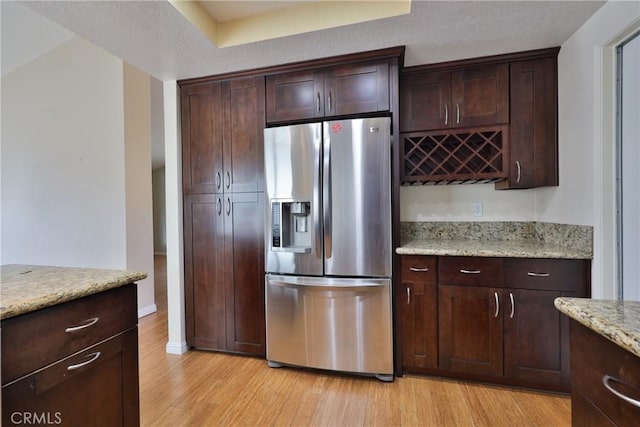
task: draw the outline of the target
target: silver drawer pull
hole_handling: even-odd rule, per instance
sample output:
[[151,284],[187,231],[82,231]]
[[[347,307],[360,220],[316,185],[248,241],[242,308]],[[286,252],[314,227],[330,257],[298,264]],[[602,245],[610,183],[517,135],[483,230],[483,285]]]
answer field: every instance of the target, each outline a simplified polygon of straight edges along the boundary
[[496,309],[494,315],[494,317],[498,318],[499,312],[500,310],[498,293],[496,292],[494,292],[495,303]]
[[548,273],[544,273],[528,272],[527,274],[528,276],[539,277],[548,277],[551,275]]
[[99,317],[94,317],[96,318],[88,319],[86,323],[82,325],[71,327],[66,328],[64,331],[68,333],[73,332],[87,328],[95,324],[99,321]]
[[480,274],[481,272],[481,270],[472,270],[460,269],[460,272],[464,274]]
[[410,271],[417,272],[428,272],[429,270],[429,268],[423,268],[409,267]]
[[613,381],[615,382],[622,383],[621,381],[608,375],[604,375],[602,379],[603,385],[612,393],[621,399],[631,404],[632,405],[640,408],[640,401],[629,397],[614,389],[609,385],[609,381]]
[[91,358],[90,359],[84,362],[72,365],[69,365],[67,368],[69,371],[78,369],[83,367],[93,362],[99,358],[101,354],[101,352],[96,352],[86,356]]

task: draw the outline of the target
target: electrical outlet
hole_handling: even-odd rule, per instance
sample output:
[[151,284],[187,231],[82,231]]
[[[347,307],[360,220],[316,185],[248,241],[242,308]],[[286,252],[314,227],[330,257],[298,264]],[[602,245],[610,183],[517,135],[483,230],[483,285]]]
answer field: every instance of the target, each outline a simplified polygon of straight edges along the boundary
[[481,202],[474,202],[473,205],[473,216],[476,217],[482,217],[483,215],[483,203]]

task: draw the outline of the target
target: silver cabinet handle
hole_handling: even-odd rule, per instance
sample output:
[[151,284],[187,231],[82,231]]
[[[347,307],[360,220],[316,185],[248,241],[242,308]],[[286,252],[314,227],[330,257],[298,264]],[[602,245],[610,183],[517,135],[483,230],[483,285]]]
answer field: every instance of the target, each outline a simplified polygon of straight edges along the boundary
[[537,277],[548,277],[551,275],[548,273],[544,273],[528,272],[527,274],[528,276]]
[[320,103],[321,101],[320,97],[320,93],[318,92],[317,91],[316,106],[317,112],[320,112],[320,107],[321,107]]
[[516,179],[516,183],[519,183],[521,179],[521,166],[519,161],[516,161],[517,174]]
[[218,172],[216,174],[216,188],[219,189],[221,188],[221,174],[222,173]]
[[605,374],[602,379],[603,385],[612,393],[621,399],[632,405],[640,408],[640,401],[629,397],[618,391],[612,388],[609,384],[610,381],[618,382],[619,384],[623,382],[618,379]]
[[410,288],[408,287],[406,288],[407,298],[407,305],[411,304],[410,303]]
[[229,215],[230,215],[231,210],[231,206],[230,199],[229,196],[226,201],[227,203],[226,214]]
[[230,188],[231,179],[230,177],[230,173],[228,170],[225,175],[225,186],[227,190]]
[[428,272],[429,270],[429,268],[423,268],[409,267],[410,271],[417,272]]
[[496,292],[494,292],[494,294],[496,309],[494,314],[494,318],[495,316],[497,319],[499,312],[500,309],[499,304],[499,300],[498,293]]
[[480,274],[481,272],[481,270],[472,270],[460,269],[460,272],[464,274]]
[[332,110],[332,95],[331,91],[329,91],[328,100],[328,109],[330,113]]
[[65,332],[69,333],[84,329],[96,324],[99,320],[99,317],[93,317],[95,318],[88,319],[86,323],[78,326],[71,327],[65,328]]
[[93,362],[99,358],[101,354],[101,352],[96,352],[86,356],[91,358],[90,359],[84,362],[78,364],[70,365],[67,368],[69,371],[78,369],[83,367]]
[[444,124],[447,125],[448,123],[448,106],[449,105],[445,104],[445,119]]
[[217,201],[217,213],[220,217],[222,210],[222,203],[220,198],[218,198]]
[[457,116],[456,121],[457,124],[461,123],[460,122],[460,107],[458,103],[456,105]]
[[511,306],[510,318],[513,318],[515,313],[515,306],[513,293],[510,292],[509,294],[510,298]]

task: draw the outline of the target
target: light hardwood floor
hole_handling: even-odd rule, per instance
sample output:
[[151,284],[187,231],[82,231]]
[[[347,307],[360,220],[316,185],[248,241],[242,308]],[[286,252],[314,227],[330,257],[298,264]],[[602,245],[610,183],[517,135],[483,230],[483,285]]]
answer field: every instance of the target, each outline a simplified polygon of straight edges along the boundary
[[167,340],[166,283],[165,257],[156,257],[156,300],[159,311],[139,320],[141,425],[147,426],[363,426],[570,426],[570,399],[566,396],[470,383],[430,377],[406,376],[386,384],[375,379],[288,368],[269,368],[263,359],[200,351],[190,351],[183,355],[171,355],[164,352]]

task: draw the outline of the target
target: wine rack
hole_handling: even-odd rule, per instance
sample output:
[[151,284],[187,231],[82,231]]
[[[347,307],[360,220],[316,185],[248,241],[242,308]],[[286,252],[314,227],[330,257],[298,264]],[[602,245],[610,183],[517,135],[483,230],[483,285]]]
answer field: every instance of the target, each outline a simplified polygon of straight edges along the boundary
[[508,125],[478,128],[401,133],[401,138],[404,156],[404,164],[402,180],[402,185],[431,184],[446,184],[496,182],[505,179],[508,175],[507,165],[508,153]]

